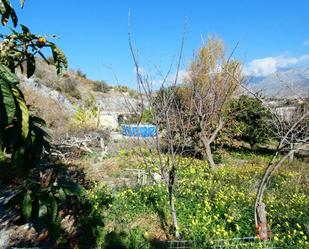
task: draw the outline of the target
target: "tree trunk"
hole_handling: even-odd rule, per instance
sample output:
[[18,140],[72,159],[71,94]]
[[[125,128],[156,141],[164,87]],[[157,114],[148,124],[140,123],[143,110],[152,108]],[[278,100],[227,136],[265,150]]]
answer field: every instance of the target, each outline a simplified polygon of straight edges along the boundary
[[[294,159],[294,153],[291,153],[289,157],[289,162],[292,163]],[[293,143],[291,143],[290,146],[290,150],[293,150]]]
[[214,142],[219,132],[223,127],[224,125],[224,121],[221,119],[220,118],[218,125],[211,135],[211,136],[212,137],[208,138],[201,133],[199,135],[205,149],[206,155],[206,159],[211,169],[215,169],[216,167],[216,165],[213,159],[213,157],[210,145]]
[[249,142],[250,148],[252,152],[253,150],[253,148],[255,144],[254,142]]
[[173,191],[169,191],[170,193],[169,192],[170,201],[169,199],[170,205],[170,210],[172,215],[172,219],[173,225],[175,231],[175,235],[176,239],[180,239],[180,234],[178,229],[178,225],[176,212],[175,207]]
[[212,169],[216,168],[216,165],[213,159],[213,157],[210,145],[211,144],[207,143],[203,146],[205,146],[206,158],[206,159],[208,163],[210,168]]
[[258,220],[257,232],[257,236],[261,239],[264,240],[268,240],[267,222],[266,215],[265,205],[263,202],[259,202],[256,208]]
[[178,229],[178,225],[176,212],[174,200],[174,192],[175,174],[175,166],[173,165],[169,173],[168,184],[169,201],[171,214],[172,216],[172,221],[176,239],[180,239],[180,234]]

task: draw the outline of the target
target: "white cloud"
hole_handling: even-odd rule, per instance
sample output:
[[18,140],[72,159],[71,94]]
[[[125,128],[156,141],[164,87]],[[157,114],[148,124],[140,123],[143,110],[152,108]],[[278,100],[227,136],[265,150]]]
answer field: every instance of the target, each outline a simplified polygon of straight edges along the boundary
[[249,64],[244,67],[244,71],[245,75],[264,76],[274,73],[279,69],[282,68],[297,64],[302,62],[309,61],[309,54],[307,54],[297,57],[290,57],[285,55],[281,55],[276,57],[269,57],[258,59],[252,60]]
[[303,43],[304,46],[309,46],[309,38],[307,41],[306,39]]
[[[177,81],[179,84],[183,83],[187,80],[189,76],[189,72],[186,70],[179,70],[178,75],[178,79]],[[175,76],[173,77],[175,80],[176,73]]]

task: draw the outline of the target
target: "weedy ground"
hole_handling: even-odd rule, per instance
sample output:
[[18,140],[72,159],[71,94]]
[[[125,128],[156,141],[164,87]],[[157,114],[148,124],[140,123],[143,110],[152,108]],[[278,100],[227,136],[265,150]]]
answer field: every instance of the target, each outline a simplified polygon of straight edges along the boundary
[[[253,213],[254,200],[258,185],[267,164],[270,159],[270,154],[253,153],[239,150],[241,151],[221,151],[221,161],[219,169],[211,172],[204,161],[194,159],[190,166],[186,166],[190,159],[182,158],[183,167],[178,172],[177,183],[175,191],[175,199],[180,232],[184,240],[192,240],[196,242],[196,248],[206,248],[213,245],[215,240],[251,236],[255,236]],[[150,247],[152,241],[173,239],[170,214],[169,210],[167,190],[163,183],[156,185],[149,185],[129,184],[123,172],[125,168],[135,168],[144,169],[139,159],[129,151],[121,150],[103,161],[96,161],[96,156],[88,158],[88,167],[86,171],[96,182],[95,186],[87,192],[87,197],[92,201],[96,218],[104,221],[104,226],[98,229],[96,243],[98,247],[115,248],[145,248]],[[266,191],[265,200],[269,227],[273,246],[284,248],[309,248],[309,171],[308,162],[302,159],[285,165],[277,171],[271,180]]]

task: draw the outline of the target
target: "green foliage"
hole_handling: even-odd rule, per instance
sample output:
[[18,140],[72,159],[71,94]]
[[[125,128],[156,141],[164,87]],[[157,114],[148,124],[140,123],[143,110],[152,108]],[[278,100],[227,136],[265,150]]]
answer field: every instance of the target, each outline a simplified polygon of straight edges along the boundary
[[112,206],[113,198],[111,191],[105,184],[95,184],[92,188],[86,191],[86,206],[83,207],[85,211],[89,214],[83,218],[81,222],[82,227],[82,231],[83,237],[82,235],[79,241],[80,245],[85,245],[89,248],[103,247],[105,244],[105,240],[104,221],[102,218],[102,214],[108,210],[108,208]]
[[90,93],[89,92],[89,97],[86,99],[85,104],[85,108],[91,111],[94,117],[95,115],[96,117],[98,110],[96,99],[94,95]]
[[116,91],[123,93],[128,93],[130,97],[134,98],[138,96],[138,92],[136,90],[132,89],[131,89],[127,86],[122,85],[118,85],[110,88],[113,89]]
[[76,112],[74,116],[74,121],[78,122],[76,123],[86,124],[90,122],[91,121],[91,117],[92,117],[90,113],[85,109],[81,107],[77,107]]
[[98,108],[96,104],[96,100],[94,95],[90,94],[89,98],[85,101],[85,105],[84,107],[78,106],[76,107],[76,111],[74,116],[73,119],[73,123],[80,124],[84,126],[88,126],[95,125],[95,119],[97,118],[98,112]]
[[[23,95],[18,86],[19,81],[17,77],[14,73],[16,67],[20,67],[23,72],[23,63],[26,62],[27,68],[27,77],[31,77],[35,70],[35,55],[37,54],[46,60],[41,50],[43,47],[50,47],[52,51],[56,67],[58,72],[67,67],[67,61],[61,50],[54,44],[41,37],[31,34],[29,29],[25,26],[21,25],[22,32],[20,33],[12,29],[12,33],[7,35],[0,34],[0,38],[3,39],[1,43],[0,62],[0,108],[1,112],[0,121],[0,141],[1,149],[11,154],[11,160],[14,166],[18,167],[25,173],[31,168],[35,166],[35,163],[40,157],[44,148],[48,149],[47,134],[41,129],[45,124],[43,120],[30,116],[28,106],[27,106]],[[9,1],[1,0],[1,6],[2,24],[5,25],[10,17],[16,27],[17,25],[17,18],[14,10]]]
[[[117,228],[113,229],[104,229],[104,223],[114,219],[129,219],[133,220],[134,216],[121,218],[124,209],[130,208],[133,211],[139,204],[127,206],[127,204],[122,197],[113,195],[110,189],[104,184],[99,184],[94,186],[91,190],[88,190],[86,195],[89,203],[89,208],[91,211],[87,218],[83,220],[83,234],[86,233],[86,235],[82,236],[80,242],[81,246],[85,241],[88,245],[91,237],[93,240],[93,247],[108,248],[125,248],[129,249],[134,248],[150,248],[149,242],[147,236],[142,229],[138,227],[134,227],[122,229]],[[102,219],[102,215],[108,213],[112,214],[106,220]],[[127,192],[129,199],[132,191],[128,190]],[[140,209],[141,213],[146,209]],[[148,193],[150,192],[145,192],[145,198]],[[121,205],[126,204],[126,206]]]
[[[14,9],[11,5],[9,0],[1,0],[0,2],[0,6],[1,22],[3,26],[5,26],[10,18],[11,18],[14,26],[15,27],[17,26],[18,20],[16,13]],[[20,2],[21,6],[22,8],[24,4],[24,0],[21,0]]]
[[[11,156],[11,163],[15,170],[17,176],[20,181],[14,188],[12,197],[6,204],[6,211],[13,210],[19,212],[21,221],[31,221],[38,230],[48,228],[50,241],[54,241],[59,234],[60,228],[60,219],[58,211],[62,208],[69,206],[73,209],[72,204],[80,202],[76,200],[83,195],[83,190],[80,185],[74,183],[65,178],[61,177],[57,172],[42,169],[38,162],[41,158],[44,150],[48,151],[50,146],[47,140],[48,136],[44,130],[45,122],[41,118],[30,115],[29,108],[19,87],[19,80],[14,73],[18,66],[23,73],[25,64],[27,77],[31,77],[34,73],[35,69],[35,56],[39,54],[48,64],[49,62],[41,51],[45,47],[51,48],[53,59],[58,75],[62,70],[67,68],[67,60],[63,53],[54,43],[47,41],[44,37],[40,37],[30,33],[30,30],[25,26],[21,24],[21,32],[11,29],[12,33],[7,35],[0,34],[1,41],[0,48],[0,150]],[[17,17],[13,8],[7,0],[0,0],[0,10],[3,26],[11,18],[15,27],[17,26]],[[23,7],[24,1],[20,1]]]
[[153,117],[152,113],[150,109],[144,109],[141,115],[141,121],[142,123],[146,123],[151,124],[153,121]]
[[144,109],[142,113],[140,114],[135,114],[135,113],[130,115],[128,120],[127,123],[132,124],[142,123],[143,124],[152,124],[153,122],[153,114],[151,109]]
[[269,111],[263,106],[261,102],[254,98],[245,95],[241,95],[239,99],[235,100],[231,105],[231,112],[235,114],[235,122],[230,128],[230,133],[235,134],[234,137],[249,143],[252,148],[255,144],[260,143],[264,143],[268,141],[273,133],[274,129],[271,123],[271,115]]
[[6,212],[15,209],[20,210],[22,221],[32,221],[36,229],[40,231],[42,229],[46,227],[50,230],[51,237],[56,238],[59,234],[53,232],[59,231],[60,227],[60,221],[59,210],[66,208],[72,209],[74,204],[80,202],[85,190],[80,185],[73,182],[65,175],[61,175],[53,170],[47,169],[42,171],[39,175],[36,170],[32,171],[32,177],[28,177],[25,181],[14,190],[14,194],[6,204],[5,206]]
[[0,58],[0,62],[5,65],[9,67],[12,72],[14,72],[16,67],[20,67],[21,71],[24,72],[24,62],[26,62],[26,67],[27,77],[31,77],[35,70],[35,56],[38,55],[44,59],[48,64],[49,62],[41,51],[44,48],[50,48],[53,56],[53,60],[58,74],[68,67],[67,60],[61,49],[51,42],[42,37],[32,34],[29,29],[25,25],[21,25],[22,33],[12,29],[12,33],[8,35],[1,34],[0,38],[2,38]]
[[43,120],[37,117],[30,116],[28,108],[26,104],[22,93],[18,87],[18,78],[5,66],[0,63],[0,69],[1,73],[0,78],[0,91],[1,95],[0,99],[1,103],[0,108],[1,112],[0,127],[0,141],[1,149],[12,155],[11,160],[14,166],[19,168],[24,172],[30,169],[40,157],[43,151],[43,148],[48,149],[49,147],[47,140],[48,136],[42,129],[45,124]]
[[142,248],[147,249],[151,249],[150,244],[145,235],[138,226],[135,228],[119,231],[113,231],[106,234],[104,239],[105,241],[105,248],[110,249],[116,248],[129,249],[138,249]]

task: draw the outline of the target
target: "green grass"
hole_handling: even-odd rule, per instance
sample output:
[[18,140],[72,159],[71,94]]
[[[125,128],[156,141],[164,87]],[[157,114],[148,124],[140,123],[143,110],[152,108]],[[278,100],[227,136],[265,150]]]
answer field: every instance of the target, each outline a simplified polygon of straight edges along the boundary
[[[176,206],[179,223],[179,228],[183,238],[197,242],[197,248],[204,248],[212,244],[215,239],[254,236],[255,234],[253,215],[253,206],[257,186],[269,157],[248,154],[244,155],[232,153],[230,157],[236,159],[218,170],[214,172],[207,170],[207,165],[204,161],[195,160],[193,165],[182,170],[179,174],[176,189]],[[110,194],[114,197],[108,209],[101,210],[99,206],[105,206],[100,197],[95,200],[98,210],[103,213],[102,218],[105,224],[98,238],[102,246],[107,244],[109,236],[118,236],[119,243],[126,248],[137,248],[148,241],[172,238],[171,219],[169,211],[167,191],[164,185],[129,188],[124,186],[113,193],[104,187],[103,193],[99,188],[91,190],[92,195],[99,195]],[[308,232],[309,216],[309,186],[306,178],[309,174],[309,169],[307,164],[295,161],[290,167],[286,165],[276,173],[268,186],[264,201],[267,207],[268,220],[272,233],[272,243],[283,248],[306,248],[309,244],[309,236]],[[240,158],[251,159],[241,165],[236,162]],[[134,241],[135,245],[129,244],[125,241]],[[186,165],[186,158],[182,162]]]

